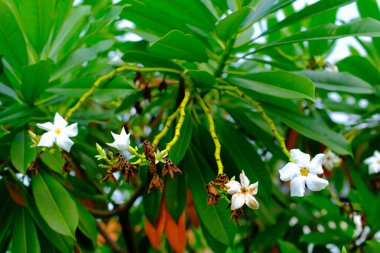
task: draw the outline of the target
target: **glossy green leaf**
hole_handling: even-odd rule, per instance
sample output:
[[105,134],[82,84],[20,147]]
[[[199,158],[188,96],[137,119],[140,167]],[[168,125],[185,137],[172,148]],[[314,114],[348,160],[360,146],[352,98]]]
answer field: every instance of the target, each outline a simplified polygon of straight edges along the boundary
[[252,10],[252,9],[248,7],[244,7],[239,10],[229,15],[218,23],[215,29],[217,34],[219,38],[225,41],[226,41],[232,37],[236,34],[237,34],[240,28]]
[[142,64],[146,67],[162,67],[175,69],[179,70],[183,69],[178,65],[172,61],[166,58],[157,56],[151,53],[145,52],[144,51],[130,50],[131,51],[126,51],[122,57],[125,62],[134,62]]
[[177,164],[182,160],[186,153],[190,145],[192,133],[192,128],[193,128],[190,110],[186,110],[186,116],[183,123],[180,133],[180,138],[177,142],[172,148],[169,154],[170,159],[176,164]]
[[12,142],[10,152],[10,157],[13,164],[16,169],[23,174],[25,174],[28,168],[31,163],[35,158],[37,153],[35,148],[31,148],[32,142],[27,131],[22,131],[17,134]]
[[247,137],[243,133],[238,131],[233,127],[231,123],[218,117],[216,121],[216,127],[217,133],[223,146],[237,166],[239,171],[244,171],[245,173],[252,183],[259,181],[260,189],[257,196],[261,196],[264,198],[270,198],[272,189],[272,185],[271,180],[269,174],[265,165],[258,154],[257,150],[248,142]]
[[247,19],[247,23],[250,23],[255,22],[272,13],[296,1],[294,0],[260,0],[256,1],[252,1],[250,5],[255,11],[251,12],[248,18]]
[[379,20],[380,18],[380,12],[378,2],[375,0],[356,0],[356,5],[357,3],[358,10],[362,18],[363,17],[370,17]]
[[51,21],[55,19],[54,14],[55,1],[45,0],[31,0],[29,1],[14,1],[18,8],[21,17],[22,27],[29,41],[32,45],[38,55],[43,49],[49,38],[54,22]]
[[4,180],[0,180],[0,198],[2,202],[2,204],[0,210],[0,227],[1,225],[0,234],[0,250],[4,249],[4,252],[8,247],[8,245],[10,242],[11,237],[14,218],[15,217],[13,214],[17,207],[16,206],[10,196],[6,188]]
[[215,78],[210,72],[201,70],[186,70],[185,73],[192,78],[192,79],[194,83],[195,87],[200,88],[208,89],[213,87],[216,83],[216,79]]
[[9,87],[4,84],[0,82],[0,94],[2,94],[12,98],[16,100],[20,100],[19,99],[15,91]]
[[296,72],[296,74],[304,76],[308,78],[314,82],[317,88],[325,90],[334,91],[338,91],[351,93],[358,94],[372,94],[374,91],[372,86],[366,82],[348,73],[336,73],[323,71],[314,71],[306,70],[304,71]]
[[19,208],[19,212],[16,212],[17,217],[14,221],[14,225],[12,241],[12,252],[17,253],[32,253],[39,252],[41,250],[36,227],[33,220],[31,216],[26,208]]
[[54,64],[51,60],[44,60],[35,64],[27,66],[22,69],[22,84],[21,88],[24,98],[27,103],[32,104],[42,93],[45,89],[49,87],[49,79],[51,74],[53,70]]
[[279,243],[280,249],[282,253],[301,253],[301,251],[295,246],[291,243],[286,241],[280,240]]
[[229,246],[233,246],[233,240],[237,231],[237,227],[235,223],[229,222],[229,213],[226,209],[229,204],[222,199],[218,205],[212,205],[207,208],[207,192],[205,188],[208,182],[214,179],[216,175],[212,175],[212,172],[206,160],[198,150],[194,147],[188,150],[182,166],[186,172],[188,177],[188,184],[191,190],[195,206],[200,220],[205,229],[220,243]]
[[75,231],[78,225],[79,217],[77,206],[65,188],[52,176],[43,172],[41,170],[37,176],[33,177],[32,186],[33,193],[39,212],[48,225],[55,231],[61,234],[74,238]]
[[352,153],[351,148],[349,141],[342,136],[331,129],[322,121],[309,115],[310,116],[301,115],[297,113],[290,111],[286,111],[277,107],[273,106],[266,105],[264,109],[268,112],[271,117],[277,119],[281,121],[301,134],[309,138],[324,144],[337,154],[348,155]]
[[190,34],[185,34],[182,32],[177,30],[173,30],[167,34],[159,40],[152,44],[147,50],[159,56],[168,58],[185,60],[202,62],[208,60],[208,57],[205,48],[195,37]]
[[366,58],[359,56],[350,56],[337,63],[337,65],[340,71],[348,72],[373,85],[380,82],[380,71]]
[[79,214],[79,220],[78,227],[82,233],[92,241],[93,245],[96,245],[98,234],[98,232],[95,219],[83,205],[77,201],[76,200]]
[[173,218],[174,220],[178,221],[185,208],[186,202],[186,197],[187,197],[185,176],[183,175],[176,174],[172,180],[168,174],[166,181],[165,182],[165,200],[167,210]]
[[283,98],[296,99],[304,99],[314,100],[314,84],[308,79],[304,77],[294,74],[288,72],[275,71],[271,72],[262,72],[243,75],[230,75],[226,80],[227,82],[236,86],[243,89],[253,90],[253,91],[264,94]]
[[65,161],[60,152],[56,152],[52,153],[48,152],[43,152],[40,158],[48,167],[54,171],[59,172],[57,173],[62,173],[63,167],[65,163]]
[[4,55],[8,62],[14,68],[13,71],[19,72],[22,66],[26,65],[28,60],[26,48],[26,44],[21,31],[14,16],[5,1],[0,1],[0,54]]
[[257,52],[269,48],[276,47],[282,45],[290,44],[303,41],[316,40],[329,39],[333,39],[351,36],[359,36],[380,37],[380,22],[371,18],[365,18],[360,20],[350,23],[338,26],[333,24],[326,24],[319,27],[295,34],[278,41],[266,45],[259,48],[254,52]]
[[274,32],[285,27],[289,26],[306,18],[311,18],[311,17],[339,7],[353,2],[356,0],[322,0],[308,6],[297,12],[292,15],[288,16],[284,19],[282,21],[278,22],[273,26],[271,27],[261,35],[260,36]]

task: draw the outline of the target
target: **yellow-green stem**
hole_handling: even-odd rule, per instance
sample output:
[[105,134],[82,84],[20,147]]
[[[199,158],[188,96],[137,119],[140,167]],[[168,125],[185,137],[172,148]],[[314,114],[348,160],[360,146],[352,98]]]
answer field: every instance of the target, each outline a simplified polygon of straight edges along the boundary
[[236,93],[248,102],[255,107],[260,115],[268,125],[269,125],[274,136],[279,142],[282,150],[284,154],[288,157],[290,161],[294,161],[293,160],[287,148],[285,143],[285,139],[281,136],[276,127],[273,121],[265,112],[263,108],[260,103],[249,97],[244,94],[239,88],[231,86],[217,86],[217,88],[224,90],[237,92]]
[[163,72],[179,74],[181,74],[181,71],[173,69],[167,68],[141,68],[136,66],[132,66],[126,65],[117,68],[107,74],[102,76],[96,80],[91,88],[84,94],[81,97],[78,101],[67,113],[65,119],[67,121],[69,120],[74,112],[80,108],[80,107],[85,101],[89,96],[91,96],[103,81],[113,78],[116,74],[125,71],[131,71],[152,72],[157,72],[155,71]]
[[209,124],[209,131],[211,136],[213,140],[215,145],[215,149],[214,156],[217,164],[218,170],[218,174],[224,173],[223,172],[224,168],[222,163],[220,155],[221,151],[221,145],[219,140],[216,134],[215,129],[215,124],[211,113],[209,109],[201,97],[199,95],[197,96],[200,104],[207,117]]
[[166,146],[166,154],[170,152],[171,149],[175,144],[178,140],[180,136],[180,131],[184,121],[186,114],[185,109],[190,97],[190,92],[189,88],[186,88],[184,97],[178,109],[179,111],[180,116],[178,120],[178,122],[175,128],[175,133],[173,138]]
[[156,135],[152,143],[153,146],[156,148],[159,142],[165,135],[168,131],[172,122],[176,118],[180,111],[179,108],[174,112],[174,113],[169,116],[164,126],[164,127],[160,133]]
[[334,199],[338,206],[342,207],[344,206],[343,202],[341,202],[338,196],[333,192],[332,191],[328,185],[326,188],[329,193],[330,196]]

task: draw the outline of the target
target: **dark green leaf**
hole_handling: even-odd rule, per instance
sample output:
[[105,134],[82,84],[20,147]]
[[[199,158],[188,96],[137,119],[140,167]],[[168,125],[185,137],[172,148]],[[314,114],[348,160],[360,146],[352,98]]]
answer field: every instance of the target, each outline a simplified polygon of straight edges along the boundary
[[31,148],[32,142],[27,131],[22,131],[17,134],[12,142],[10,152],[10,157],[13,164],[17,170],[23,174],[25,174],[31,162],[35,159],[36,155],[36,150],[35,148]]
[[219,38],[225,41],[226,41],[232,37],[236,34],[237,34],[240,28],[252,10],[252,9],[248,7],[244,7],[239,10],[229,15],[218,23],[215,29],[217,34]]
[[14,225],[12,241],[12,252],[17,253],[31,253],[40,252],[41,248],[39,243],[37,231],[33,220],[29,213],[29,211],[25,208],[18,208],[19,212],[16,213],[17,217],[14,221]]
[[53,71],[54,63],[50,60],[44,60],[39,62],[32,65],[27,66],[22,69],[22,83],[21,90],[23,94],[24,98],[27,103],[32,104],[42,93],[45,89],[49,87],[49,81],[50,75]]
[[165,184],[165,200],[167,210],[173,218],[177,222],[183,212],[186,204],[186,185],[185,176],[183,175],[177,175],[179,174],[175,175],[174,179],[171,179],[168,175]]
[[198,70],[187,70],[185,73],[192,78],[192,79],[194,83],[195,87],[200,88],[207,89],[211,88],[216,84],[216,80],[214,76],[210,73],[208,71]]
[[262,72],[243,75],[231,75],[225,80],[232,84],[241,88],[246,89],[252,90],[256,92],[268,95],[291,99],[304,98],[314,101],[314,84],[308,79],[304,77],[287,72],[273,71],[275,72]]
[[53,230],[61,234],[74,238],[76,228],[78,224],[79,218],[77,207],[75,203],[65,188],[52,176],[39,170],[39,174],[32,179],[32,186],[33,194],[39,211],[46,222]]
[[82,204],[77,201],[76,200],[79,214],[79,220],[78,227],[82,233],[92,241],[93,245],[96,245],[97,240],[98,232],[95,219],[87,210]]
[[286,241],[280,240],[279,243],[280,249],[282,253],[301,253],[301,251],[295,246],[291,243]]
[[164,57],[175,59],[179,59],[191,61],[197,61],[201,62],[209,60],[205,48],[195,37],[190,34],[185,34],[177,30],[173,30],[167,34],[159,40],[152,44],[148,49],[151,52],[159,56]]
[[142,51],[132,50],[130,51],[126,51],[122,57],[125,62],[134,62],[143,64],[146,67],[162,67],[175,69],[182,70],[182,68],[178,65],[172,61],[167,59],[167,58],[157,56],[151,53],[146,52]]
[[357,94],[372,94],[374,91],[372,86],[366,82],[348,73],[337,73],[322,71],[314,71],[306,70],[295,73],[304,76],[308,78],[314,82],[317,88],[326,90],[335,91],[339,91]]

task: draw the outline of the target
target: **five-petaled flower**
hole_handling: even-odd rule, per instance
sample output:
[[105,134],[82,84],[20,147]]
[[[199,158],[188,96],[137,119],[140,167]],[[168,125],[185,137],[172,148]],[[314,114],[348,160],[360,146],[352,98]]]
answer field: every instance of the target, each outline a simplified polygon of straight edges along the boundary
[[114,139],[114,142],[112,143],[107,143],[107,145],[108,145],[115,148],[120,151],[124,156],[125,154],[125,152],[129,150],[128,149],[130,146],[130,134],[131,133],[127,134],[124,128],[122,128],[120,135],[116,134],[112,132],[111,133]]
[[305,192],[305,183],[307,188],[313,191],[319,191],[325,188],[329,184],[327,180],[320,178],[317,174],[323,174],[322,164],[322,160],[325,154],[317,154],[310,162],[310,155],[304,153],[297,149],[292,149],[290,152],[291,156],[294,161],[288,163],[279,171],[280,175],[280,179],[284,181],[290,181],[290,188],[291,196],[296,196],[300,197],[304,196]]
[[369,174],[374,174],[380,172],[380,152],[375,150],[373,156],[367,158],[364,162],[365,163],[369,166]]
[[78,133],[77,123],[72,124],[68,126],[68,122],[62,118],[60,114],[56,113],[54,119],[54,123],[48,122],[42,124],[38,123],[36,126],[48,132],[42,135],[40,140],[38,146],[52,147],[55,142],[59,147],[60,147],[69,153],[71,148],[74,143],[69,137],[75,137]]
[[328,151],[323,158],[322,164],[327,170],[331,170],[335,167],[339,166],[342,160],[342,159],[330,150],[328,150]]
[[259,204],[255,198],[254,195],[256,195],[258,191],[258,182],[252,184],[251,185],[249,180],[245,175],[244,171],[242,171],[240,175],[240,183],[234,180],[230,180],[225,186],[227,193],[232,194],[231,203],[231,210],[236,210],[240,208],[244,205],[244,203],[249,207],[253,209],[257,209],[259,208]]

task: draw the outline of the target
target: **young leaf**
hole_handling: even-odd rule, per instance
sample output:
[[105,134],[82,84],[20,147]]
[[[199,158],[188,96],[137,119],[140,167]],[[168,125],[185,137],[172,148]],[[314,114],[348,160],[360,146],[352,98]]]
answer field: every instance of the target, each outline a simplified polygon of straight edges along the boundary
[[23,174],[25,174],[30,164],[35,158],[36,154],[36,150],[35,148],[31,148],[32,142],[27,131],[22,131],[17,134],[12,142],[10,152],[10,157],[13,164],[17,170]]
[[159,56],[168,58],[185,60],[190,61],[194,61],[203,62],[208,60],[207,54],[203,44],[190,34],[185,34],[182,32],[177,30],[173,30],[167,34],[159,40],[152,44],[147,50]]
[[32,179],[32,186],[33,194],[39,211],[42,217],[53,230],[63,235],[75,238],[75,231],[78,225],[79,217],[77,206],[65,188],[52,176],[43,171],[39,171],[39,174]]

